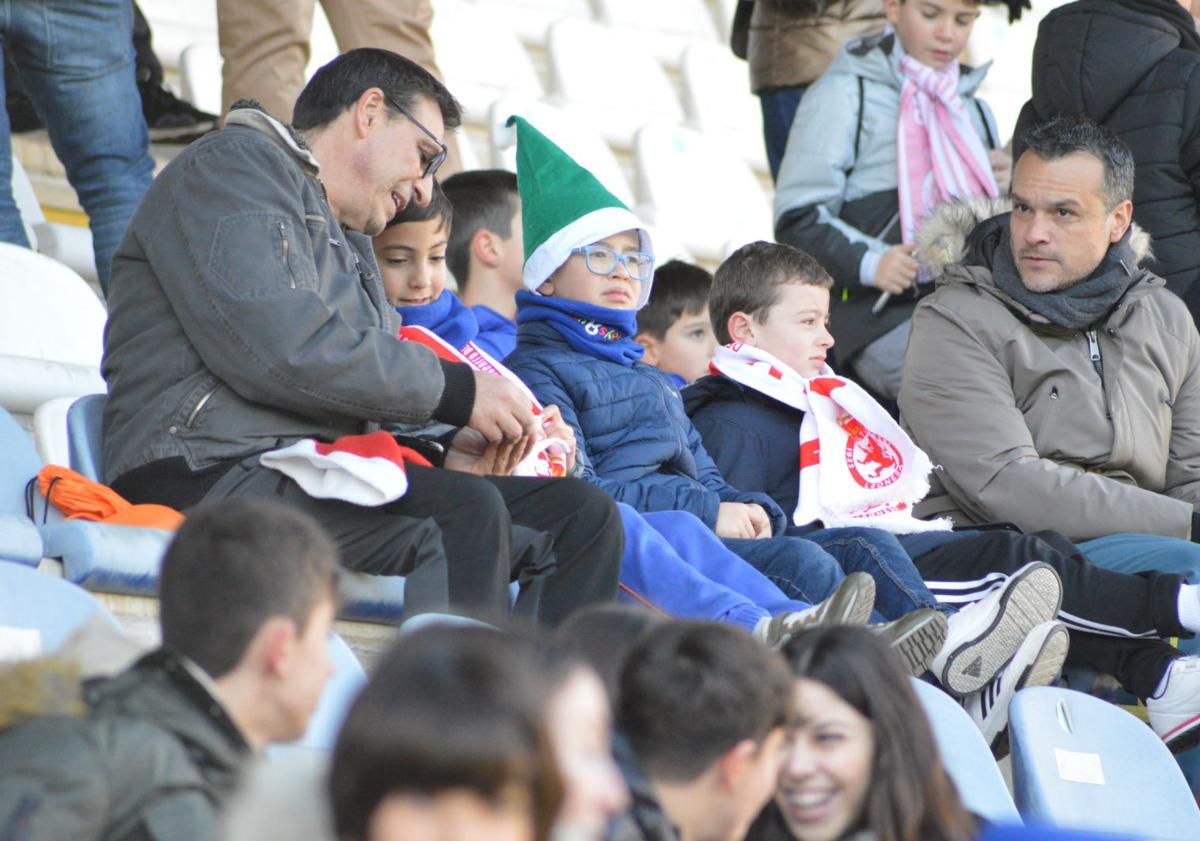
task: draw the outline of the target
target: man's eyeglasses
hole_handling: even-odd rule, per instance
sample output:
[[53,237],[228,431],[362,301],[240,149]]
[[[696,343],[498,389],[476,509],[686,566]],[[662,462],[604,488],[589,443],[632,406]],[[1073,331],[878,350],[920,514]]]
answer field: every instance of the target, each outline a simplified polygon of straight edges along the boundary
[[626,271],[631,278],[644,282],[650,279],[653,271],[653,256],[640,252],[621,254],[604,245],[594,244],[572,249],[571,253],[583,253],[586,267],[591,273],[603,276],[611,276],[619,263],[624,264]]
[[413,116],[413,114],[390,97],[385,94],[385,99],[392,107],[400,112],[431,140],[436,144],[438,151],[432,154],[423,146],[419,147],[423,169],[421,179],[433,176],[444,162],[448,153],[447,146],[432,132]]

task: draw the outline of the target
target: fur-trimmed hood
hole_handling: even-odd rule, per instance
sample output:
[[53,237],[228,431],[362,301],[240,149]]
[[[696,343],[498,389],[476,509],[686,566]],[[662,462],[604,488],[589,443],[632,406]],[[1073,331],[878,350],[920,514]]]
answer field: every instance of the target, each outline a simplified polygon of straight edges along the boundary
[[[961,263],[965,256],[967,239],[977,226],[989,219],[1011,211],[1011,198],[975,197],[941,204],[926,218],[918,232],[916,241],[918,260],[931,278],[940,282],[948,267]],[[1130,246],[1140,265],[1153,257],[1150,235],[1136,224],[1131,223]]]

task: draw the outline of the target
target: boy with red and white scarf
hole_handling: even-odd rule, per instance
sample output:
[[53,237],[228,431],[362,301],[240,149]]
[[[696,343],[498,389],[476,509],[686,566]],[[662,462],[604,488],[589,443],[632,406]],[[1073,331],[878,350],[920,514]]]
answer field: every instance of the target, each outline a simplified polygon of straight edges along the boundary
[[988,69],[959,65],[981,5],[977,0],[884,0],[889,32],[863,36],[848,43],[823,75],[806,92],[796,113],[778,176],[774,207],[776,238],[808,251],[828,269],[835,281],[832,319],[838,336],[840,365],[888,401],[898,396],[902,361],[913,305],[932,285],[919,277],[913,242],[921,221],[937,203],[956,197],[1006,194],[1011,163],[989,109],[975,94]]
[[[828,329],[830,276],[813,257],[784,244],[760,242],[741,247],[716,271],[709,310],[720,346],[711,365],[712,373],[684,391],[685,406],[719,468],[740,487],[767,493],[788,513],[796,530],[813,524],[874,526],[895,533],[933,593],[942,601],[961,606],[980,598],[1035,560],[1053,565],[1063,582],[1063,602],[1057,617],[1071,629],[1070,661],[1115,677],[1137,697],[1150,698],[1181,653],[1162,638],[1196,633],[1183,603],[1200,597],[1200,588],[1184,584],[1181,576],[1156,573],[1125,575],[1096,566],[1056,531],[1022,535],[1006,529],[950,532],[948,522],[915,520],[911,509],[927,493],[930,461],[886,411],[856,383],[833,372],[826,360],[834,341]],[[1196,740],[1196,733],[1162,734],[1177,752]],[[1023,684],[1010,682],[992,694],[995,704],[1004,703]],[[977,702],[967,709],[978,716]]]

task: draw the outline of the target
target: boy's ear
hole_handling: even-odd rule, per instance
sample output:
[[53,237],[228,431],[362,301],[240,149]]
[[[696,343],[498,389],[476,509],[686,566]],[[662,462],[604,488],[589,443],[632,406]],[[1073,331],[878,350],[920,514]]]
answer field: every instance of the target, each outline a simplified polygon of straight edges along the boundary
[[257,673],[277,678],[286,676],[289,670],[297,636],[296,624],[289,618],[284,616],[273,616],[263,623],[252,638],[239,665],[251,663]]
[[738,785],[748,767],[757,756],[759,745],[751,739],[744,739],[737,743],[718,759],[716,764],[717,776],[716,781],[723,792],[737,792]]
[[732,341],[744,344],[754,344],[754,323],[753,318],[745,313],[739,311],[734,313],[729,318],[726,326]]
[[497,237],[495,233],[485,229],[480,229],[472,238],[470,246],[471,252],[479,262],[488,267],[495,268],[500,263],[500,251],[496,244]]
[[640,333],[634,336],[634,341],[643,346],[644,350],[643,357],[641,361],[657,368],[659,344],[657,340],[653,335],[646,333]]
[[900,8],[902,4],[902,0],[883,0],[884,11],[887,19],[893,26],[897,24],[899,18]]

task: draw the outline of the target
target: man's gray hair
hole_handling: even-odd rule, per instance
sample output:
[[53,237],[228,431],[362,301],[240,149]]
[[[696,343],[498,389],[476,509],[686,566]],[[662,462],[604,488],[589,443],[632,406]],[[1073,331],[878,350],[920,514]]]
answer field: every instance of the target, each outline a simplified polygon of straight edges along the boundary
[[1099,159],[1104,167],[1102,190],[1106,210],[1110,210],[1123,201],[1132,200],[1135,169],[1133,157],[1127,145],[1106,128],[1084,117],[1070,116],[1057,116],[1032,128],[1025,137],[1026,150],[1045,160],[1055,160],[1077,152],[1089,154]]

